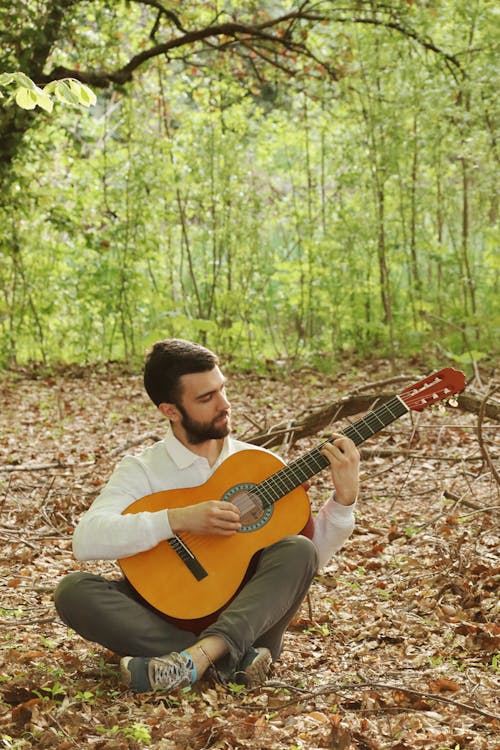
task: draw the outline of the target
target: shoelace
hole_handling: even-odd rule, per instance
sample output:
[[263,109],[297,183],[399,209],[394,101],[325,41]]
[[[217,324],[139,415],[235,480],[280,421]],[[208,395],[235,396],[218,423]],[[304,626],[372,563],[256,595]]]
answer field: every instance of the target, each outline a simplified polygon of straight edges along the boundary
[[179,686],[191,685],[195,678],[195,671],[193,662],[188,655],[184,656],[179,653],[172,653],[164,658],[158,657],[151,660],[150,665],[152,668],[150,676],[150,681],[155,688],[161,688],[172,689]]

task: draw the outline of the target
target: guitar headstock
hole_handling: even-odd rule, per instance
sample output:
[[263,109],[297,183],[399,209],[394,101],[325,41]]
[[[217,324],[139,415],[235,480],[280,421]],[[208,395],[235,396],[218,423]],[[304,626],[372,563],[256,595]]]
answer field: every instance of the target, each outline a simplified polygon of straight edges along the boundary
[[465,389],[466,382],[464,373],[458,370],[451,368],[445,368],[433,374],[404,389],[400,396],[409,409],[417,411],[422,411],[429,406],[437,403],[459,393]]

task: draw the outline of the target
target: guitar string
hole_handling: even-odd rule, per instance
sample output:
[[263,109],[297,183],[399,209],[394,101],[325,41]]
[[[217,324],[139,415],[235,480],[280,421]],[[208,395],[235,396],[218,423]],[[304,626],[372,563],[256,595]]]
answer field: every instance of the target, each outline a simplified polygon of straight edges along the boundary
[[[293,462],[256,486],[268,505],[283,496],[283,488],[290,492],[290,477],[299,478],[298,484],[294,484],[294,487],[306,480],[328,465],[328,461],[320,452],[321,446],[330,441],[327,440],[309,453]],[[394,397],[391,401],[347,428],[341,433],[348,436],[353,433],[353,438],[361,436],[361,440],[353,441],[359,443],[380,430],[380,424],[384,427],[407,411],[407,407],[398,397]],[[381,420],[380,413],[389,413],[390,419]],[[362,427],[369,428],[363,431]],[[397,410],[392,409],[397,406]]]

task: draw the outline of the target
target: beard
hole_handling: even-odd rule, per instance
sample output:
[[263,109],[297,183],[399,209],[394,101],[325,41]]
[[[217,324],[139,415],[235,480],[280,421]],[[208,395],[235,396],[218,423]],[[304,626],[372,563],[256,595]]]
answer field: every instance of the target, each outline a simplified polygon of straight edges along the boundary
[[229,416],[227,411],[222,412],[209,422],[201,422],[191,418],[185,409],[178,403],[176,408],[181,412],[182,416],[181,424],[185,431],[188,442],[192,445],[199,444],[212,439],[220,439],[226,437],[230,432],[230,425],[229,420],[223,425],[217,426],[217,421],[226,416]]

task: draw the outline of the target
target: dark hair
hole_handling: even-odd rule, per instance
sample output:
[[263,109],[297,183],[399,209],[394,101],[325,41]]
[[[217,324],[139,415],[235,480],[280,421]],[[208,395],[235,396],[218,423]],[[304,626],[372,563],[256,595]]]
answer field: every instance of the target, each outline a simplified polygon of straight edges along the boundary
[[218,357],[208,349],[198,344],[185,340],[172,338],[160,341],[155,343],[146,358],[144,372],[144,386],[150,398],[156,406],[162,403],[173,403],[178,404],[181,396],[181,386],[180,379],[182,375],[212,370],[219,362]]

